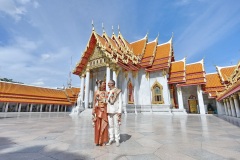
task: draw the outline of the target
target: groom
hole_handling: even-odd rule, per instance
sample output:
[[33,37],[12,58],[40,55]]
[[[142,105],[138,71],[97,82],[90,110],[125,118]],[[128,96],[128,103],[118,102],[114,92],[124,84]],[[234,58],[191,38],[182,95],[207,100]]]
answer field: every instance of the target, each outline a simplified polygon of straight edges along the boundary
[[113,142],[115,137],[115,139],[117,148],[120,144],[120,141],[119,143],[120,137],[120,124],[121,120],[122,104],[122,95],[121,90],[115,87],[115,82],[114,80],[110,80],[108,83],[108,86],[110,89],[107,101],[108,102],[107,107],[108,118],[109,128],[110,141],[105,145],[111,145]]

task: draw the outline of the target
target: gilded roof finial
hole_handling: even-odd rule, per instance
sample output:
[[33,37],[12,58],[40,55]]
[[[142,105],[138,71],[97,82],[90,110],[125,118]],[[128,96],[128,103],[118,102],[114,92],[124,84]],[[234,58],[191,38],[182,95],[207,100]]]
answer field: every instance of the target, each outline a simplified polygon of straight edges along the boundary
[[94,28],[94,23],[92,19],[92,31],[96,30]]
[[145,38],[149,38],[148,37],[149,32],[147,31]]
[[105,33],[105,31],[103,23],[102,24],[103,33]]
[[112,25],[112,33],[114,36],[114,29]]
[[120,35],[120,26],[118,24],[118,31]]

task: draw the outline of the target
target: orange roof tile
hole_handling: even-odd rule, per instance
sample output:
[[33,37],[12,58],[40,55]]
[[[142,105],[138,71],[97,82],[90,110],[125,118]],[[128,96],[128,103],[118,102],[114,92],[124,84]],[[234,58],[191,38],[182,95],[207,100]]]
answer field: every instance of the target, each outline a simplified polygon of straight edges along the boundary
[[203,67],[201,63],[196,63],[194,64],[187,64],[186,67],[186,74],[190,74],[199,72],[203,72]]
[[206,88],[220,87],[224,87],[225,86],[221,84],[221,81],[219,75],[216,73],[212,74],[206,74]]
[[170,56],[171,48],[171,44],[169,43],[165,43],[167,44],[158,45],[157,48],[155,59],[158,59],[168,57]]
[[[19,84],[4,82],[1,81],[0,84],[0,101],[3,102],[11,102],[26,103],[30,103],[49,104],[58,104],[71,105],[66,95],[63,90],[46,88],[41,87],[31,86],[20,84]],[[75,89],[73,90],[77,91],[77,89]]]
[[228,81],[228,79],[233,72],[236,67],[236,66],[222,67],[218,67],[217,65],[217,69],[221,78],[221,79],[223,82]]
[[193,64],[187,64],[186,67],[186,82],[182,84],[179,85],[181,86],[185,86],[194,85],[205,84],[206,82],[205,73],[203,65],[203,60],[199,61],[201,62],[191,63]]
[[176,62],[172,62],[171,65],[170,69],[170,73],[178,72],[182,72],[185,71],[185,62],[183,61],[178,61]]
[[140,55],[143,54],[147,43],[147,38],[144,37],[144,38],[138,41],[134,42],[131,43],[130,46],[131,44],[131,49],[132,49],[134,54],[136,55]]
[[157,43],[155,40],[149,43],[147,43],[145,51],[143,58],[144,58],[148,57],[153,56],[154,53],[157,45]]

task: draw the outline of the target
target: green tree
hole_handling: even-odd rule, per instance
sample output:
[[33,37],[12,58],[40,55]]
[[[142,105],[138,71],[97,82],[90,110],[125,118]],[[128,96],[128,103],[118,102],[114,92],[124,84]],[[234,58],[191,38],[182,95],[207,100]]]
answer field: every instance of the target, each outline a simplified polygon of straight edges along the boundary
[[23,84],[22,82],[18,82],[11,80],[13,79],[4,78],[0,78],[0,81],[10,82],[14,83],[18,83]]

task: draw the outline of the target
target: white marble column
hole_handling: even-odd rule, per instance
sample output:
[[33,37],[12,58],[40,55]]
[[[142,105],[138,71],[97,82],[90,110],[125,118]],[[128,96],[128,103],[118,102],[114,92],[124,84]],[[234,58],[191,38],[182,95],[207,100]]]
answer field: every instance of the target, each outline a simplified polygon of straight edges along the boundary
[[113,79],[115,82],[115,86],[118,87],[117,79],[117,75],[116,70],[113,70]]
[[32,112],[33,104],[31,104],[30,107],[30,112]]
[[224,106],[225,110],[225,115],[229,116],[227,115],[229,115],[228,112],[227,106],[226,99],[223,99]]
[[234,117],[236,117],[236,112],[233,99],[232,97],[229,97],[230,104],[232,113],[233,118]]
[[216,101],[217,110],[217,114],[220,115],[225,115],[225,109],[223,105],[223,102],[222,101],[218,101],[214,100]]
[[[106,86],[110,80],[110,68],[108,64],[106,67]],[[110,88],[106,87],[106,90],[109,91],[109,89]]]
[[228,115],[231,116],[232,116],[232,114],[229,100],[230,99],[226,98],[226,102],[228,110]]
[[236,94],[233,95],[235,110],[236,108],[236,114],[239,119],[240,116],[240,108],[239,104],[238,95]]
[[[85,79],[85,75],[82,75],[81,78],[81,84],[80,88],[81,86],[80,91],[80,98],[81,104],[80,104],[81,106],[84,100],[84,87]],[[82,107],[84,107],[83,105]]]
[[65,104],[65,108],[64,112],[68,111],[67,110],[67,106]]
[[42,105],[41,103],[40,108],[40,112],[42,112],[43,103]]
[[51,112],[52,105],[50,103],[49,108],[49,112]]
[[205,108],[204,105],[203,96],[202,92],[201,85],[198,85],[197,88],[198,101],[199,111],[200,109],[200,114],[206,114]]
[[86,77],[85,92],[85,96],[84,101],[85,105],[85,109],[88,109],[89,101],[89,85],[90,81],[89,83],[90,79],[90,73],[89,69],[87,69],[86,73]]
[[18,112],[21,112],[21,105],[23,104],[20,103],[18,108]]
[[177,88],[177,93],[178,103],[179,109],[184,109],[183,103],[183,99],[181,87],[179,85]]
[[58,105],[57,108],[57,112],[59,112],[59,106],[61,105]]
[[8,101],[5,106],[5,112],[8,112],[8,108],[9,104]]
[[135,114],[139,114],[138,113],[137,107],[139,103],[138,104],[139,100],[139,94],[138,96],[139,90],[138,92],[139,88],[138,90],[139,86],[138,79],[138,75],[137,73],[136,77],[132,77],[134,78],[134,83],[133,87],[134,91],[133,93],[134,97],[135,113]]

